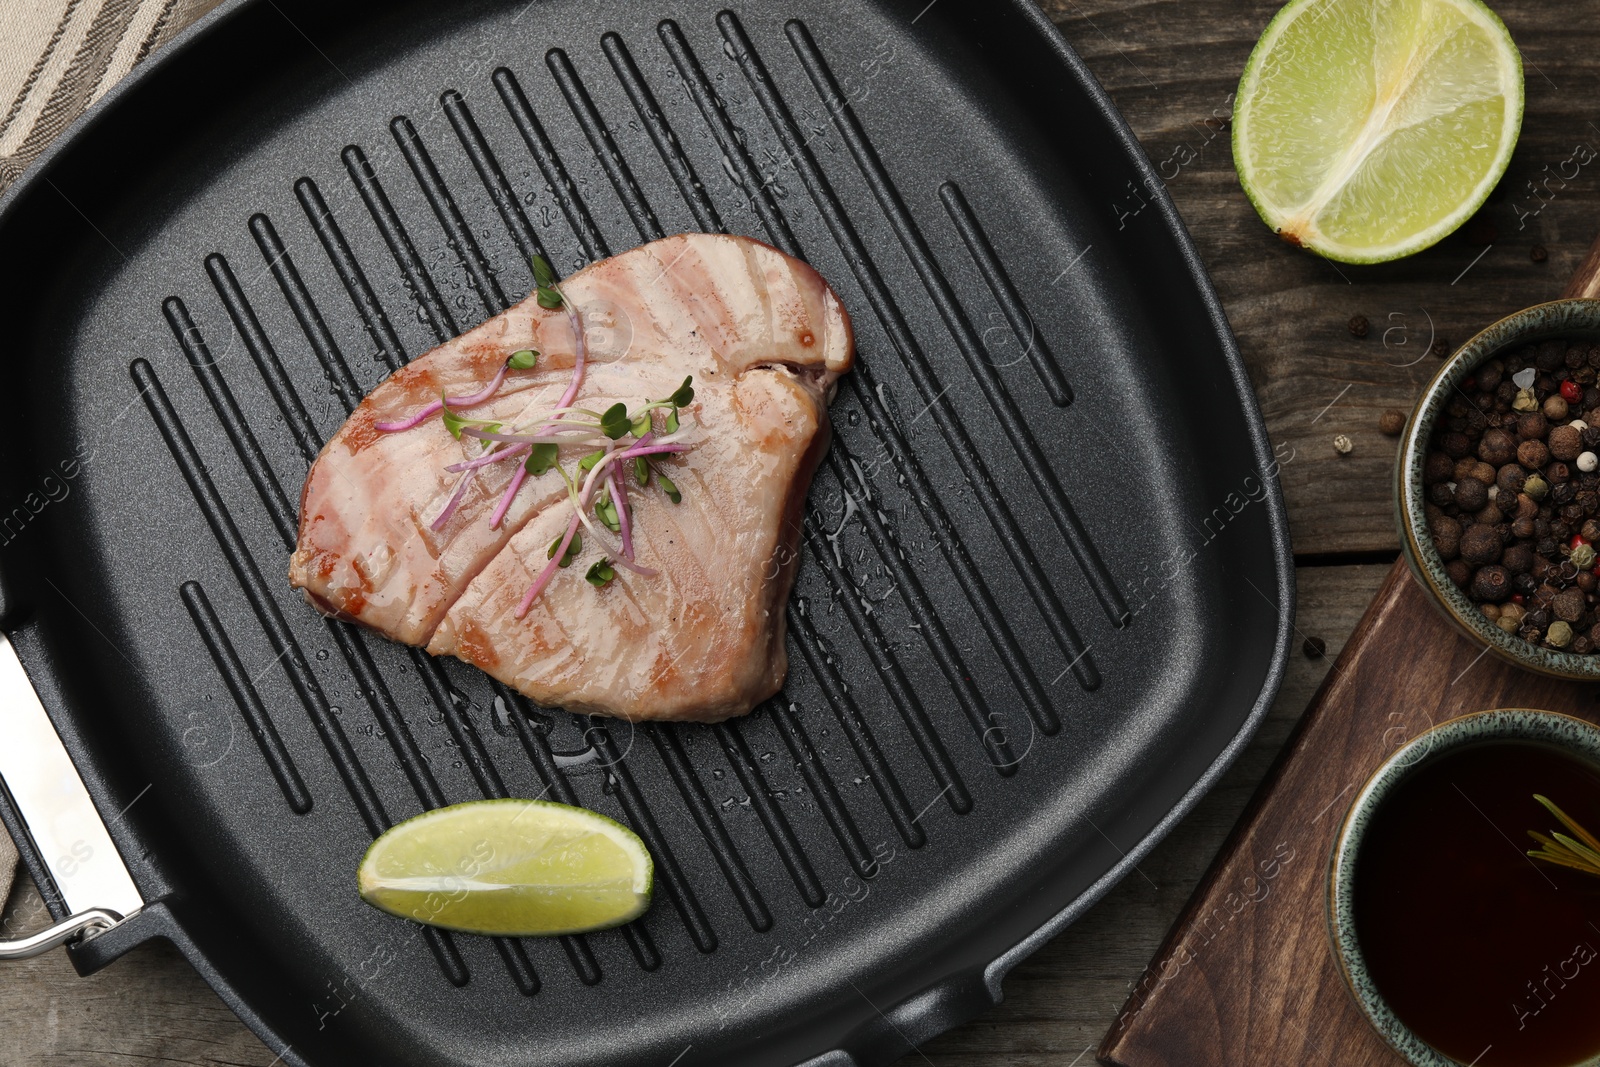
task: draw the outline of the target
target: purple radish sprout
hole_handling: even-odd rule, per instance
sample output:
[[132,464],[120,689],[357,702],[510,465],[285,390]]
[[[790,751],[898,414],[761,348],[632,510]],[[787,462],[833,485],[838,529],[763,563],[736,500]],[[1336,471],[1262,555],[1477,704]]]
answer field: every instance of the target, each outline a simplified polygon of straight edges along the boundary
[[576,513],[569,523],[565,534],[557,547],[555,552],[522,599],[515,612],[515,618],[522,619],[529,611],[534,601],[550,582],[565,556],[579,526],[579,519]]
[[454,515],[463,502],[466,492],[475,476],[475,471],[470,471],[463,472],[449,501],[444,509],[431,525],[431,529],[436,532],[442,529]]
[[472,460],[465,461],[447,466],[445,470],[453,473],[474,470],[525,454],[532,447],[528,444],[522,443],[510,448],[484,455]]
[[[409,418],[398,421],[374,423],[375,428],[380,432],[399,432],[411,429],[437,414],[442,410],[446,401],[442,398],[429,404]],[[508,369],[508,365],[503,365],[488,385],[477,393],[462,397],[447,398],[452,410],[471,408],[490,399],[504,382]]]

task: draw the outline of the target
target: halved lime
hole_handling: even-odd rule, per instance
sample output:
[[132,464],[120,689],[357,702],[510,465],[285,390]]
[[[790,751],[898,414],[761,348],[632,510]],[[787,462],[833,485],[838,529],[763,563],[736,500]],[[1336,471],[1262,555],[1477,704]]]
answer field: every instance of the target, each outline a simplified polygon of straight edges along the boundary
[[1266,223],[1287,240],[1343,262],[1370,263],[1395,259],[1429,247],[1461,225],[1482,204],[1506,168],[1519,133],[1524,104],[1522,64],[1516,47],[1500,18],[1477,0],[1292,0],[1270,23],[1247,62],[1234,105],[1233,134],[1234,161],[1243,187]]
[[424,813],[394,826],[372,843],[357,872],[361,899],[384,911],[422,923],[471,933],[508,936],[560,935],[603,929],[631,921],[648,909],[653,887],[653,861],[639,838],[626,827],[593,811],[541,800],[504,799],[469,802]]

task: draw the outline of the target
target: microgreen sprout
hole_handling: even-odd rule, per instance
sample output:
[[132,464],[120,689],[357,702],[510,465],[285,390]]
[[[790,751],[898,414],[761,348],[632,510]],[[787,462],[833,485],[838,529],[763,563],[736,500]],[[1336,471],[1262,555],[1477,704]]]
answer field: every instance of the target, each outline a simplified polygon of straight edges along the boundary
[[624,403],[618,402],[605,411],[600,420],[600,429],[613,440],[617,440],[629,433],[632,427],[632,423]]
[[447,406],[441,405],[443,424],[455,439],[460,440],[462,430],[466,424],[466,420],[454,412]]
[[[581,533],[575,532],[568,544],[566,552],[562,554],[557,566],[561,568],[567,568],[582,552],[582,540]],[[551,544],[547,552],[547,559],[554,559],[561,545],[563,538],[558,536]]]
[[528,474],[538,476],[544,474],[557,464],[559,453],[558,446],[552,442],[532,444],[524,465]]
[[[686,452],[687,446],[673,438],[659,439],[653,412],[664,410],[666,434],[679,430],[679,410],[695,400],[690,376],[667,398],[649,401],[631,413],[625,402],[616,402],[602,412],[573,405],[584,379],[587,354],[582,318],[560,292],[554,270],[543,257],[533,257],[538,303],[548,309],[564,309],[571,325],[575,344],[572,378],[555,407],[534,418],[511,423],[468,417],[463,410],[493,399],[511,371],[537,368],[542,354],[530,347],[510,353],[486,387],[467,396],[444,396],[401,421],[375,424],[380,432],[396,432],[421,425],[437,414],[452,437],[478,441],[477,454],[445,468],[460,475],[448,500],[430,526],[441,531],[462,506],[481,469],[519,458],[489,520],[490,529],[498,529],[525,479],[555,471],[565,484],[571,509],[566,532],[548,546],[545,565],[516,608],[516,618],[523,618],[557,571],[573,564],[584,553],[583,529],[603,555],[586,571],[586,580],[598,589],[608,585],[622,568],[648,579],[659,574],[636,559],[632,534],[637,512],[629,499],[629,471],[639,487],[648,487],[653,477],[672,503],[682,502],[678,487],[654,465],[656,458]],[[560,463],[562,446],[603,445],[579,457],[570,471]],[[606,534],[620,537],[620,546]]]
[[609,489],[602,489],[595,501],[594,509],[597,518],[609,529],[614,533],[621,533],[620,517],[616,501],[612,499]]
[[560,309],[564,302],[562,295],[556,287],[557,278],[554,270],[544,256],[536,255],[531,258],[537,290],[536,295],[539,306],[548,310]]

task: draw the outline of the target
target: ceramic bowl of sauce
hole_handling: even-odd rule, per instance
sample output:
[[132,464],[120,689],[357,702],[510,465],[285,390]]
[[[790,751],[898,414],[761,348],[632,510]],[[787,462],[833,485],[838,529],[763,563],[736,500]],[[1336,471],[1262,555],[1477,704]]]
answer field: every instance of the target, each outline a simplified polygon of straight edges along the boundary
[[1381,1036],[1409,1062],[1420,1067],[1590,1067],[1600,1066],[1600,865],[1589,872],[1529,854],[1546,848],[1532,833],[1557,843],[1557,855],[1571,858],[1557,834],[1582,846],[1583,837],[1537,797],[1544,797],[1580,828],[1600,834],[1600,728],[1570,716],[1536,710],[1496,710],[1454,719],[1420,735],[1394,753],[1357,795],[1336,839],[1329,886],[1329,920],[1334,956],[1358,1005]]

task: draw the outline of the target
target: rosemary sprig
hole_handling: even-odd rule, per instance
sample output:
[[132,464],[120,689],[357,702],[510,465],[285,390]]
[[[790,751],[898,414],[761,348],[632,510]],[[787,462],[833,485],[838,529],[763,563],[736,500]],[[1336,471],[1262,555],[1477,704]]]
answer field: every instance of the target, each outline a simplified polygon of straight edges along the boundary
[[1529,850],[1528,855],[1535,859],[1581,871],[1600,878],[1600,840],[1576,822],[1547,797],[1536,794],[1534,798],[1555,816],[1571,835],[1555,831],[1548,835],[1535,831],[1528,831],[1529,836],[1541,845],[1538,850]]

